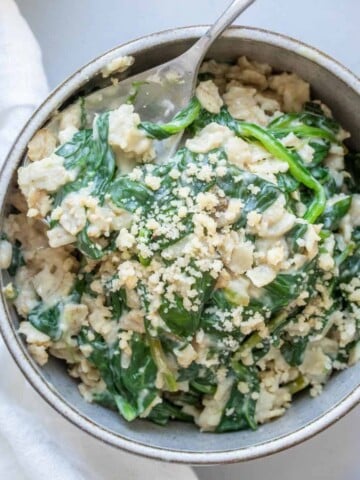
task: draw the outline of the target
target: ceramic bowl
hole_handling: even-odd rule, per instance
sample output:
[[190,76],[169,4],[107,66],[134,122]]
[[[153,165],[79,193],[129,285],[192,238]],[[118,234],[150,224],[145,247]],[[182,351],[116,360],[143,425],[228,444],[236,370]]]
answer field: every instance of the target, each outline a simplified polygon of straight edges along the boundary
[[[7,346],[25,377],[49,404],[72,423],[102,441],[127,451],[162,460],[196,464],[226,463],[256,458],[290,447],[310,437],[329,426],[356,405],[360,399],[360,363],[334,376],[319,397],[311,400],[307,394],[299,396],[284,416],[253,431],[243,431],[222,434],[200,433],[195,426],[184,423],[172,422],[164,428],[143,420],[128,423],[120,418],[118,414],[95,404],[86,403],[80,395],[74,380],[67,375],[65,364],[52,358],[44,368],[39,368],[30,357],[23,341],[17,333],[18,317],[13,308],[2,298],[0,304],[0,327]],[[315,49],[290,38],[267,31],[241,27],[229,29],[214,45],[209,52],[208,57],[230,62],[241,55],[271,64],[276,70],[296,72],[312,85],[312,95],[322,100],[331,107],[336,117],[352,134],[351,146],[360,150],[360,80],[349,71],[331,58]],[[206,27],[189,27],[154,34],[115,48],[84,66],[52,92],[30,119],[18,137],[1,172],[0,189],[0,201],[3,216],[6,211],[6,195],[25,152],[27,143],[53,112],[68,103],[80,93],[92,91],[104,83],[99,71],[111,60],[121,55],[135,55],[136,61],[129,74],[136,73],[161,63],[185,51],[200,35],[204,34]]]

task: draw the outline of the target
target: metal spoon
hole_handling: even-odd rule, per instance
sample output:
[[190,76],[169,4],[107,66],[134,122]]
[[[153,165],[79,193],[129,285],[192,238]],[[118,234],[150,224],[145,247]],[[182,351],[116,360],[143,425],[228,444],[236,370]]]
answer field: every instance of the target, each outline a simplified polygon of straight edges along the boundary
[[[93,119],[96,114],[102,111],[112,110],[127,102],[136,84],[138,88],[133,100],[135,110],[140,116],[142,121],[157,123],[165,123],[172,119],[174,115],[186,106],[194,95],[199,68],[208,50],[213,43],[230,24],[256,0],[234,0],[221,16],[195,44],[183,54],[165,63],[123,80],[116,84],[97,91],[85,97],[88,119]],[[181,140],[182,132],[164,140],[155,142],[155,148],[158,162],[165,160],[175,152]],[[58,129],[57,116],[49,123],[48,128]],[[22,164],[26,166],[31,162],[26,155]]]
[[[194,94],[199,68],[210,46],[239,15],[256,0],[234,0],[211,28],[186,52],[172,60],[141,73],[121,81],[117,87],[117,102],[123,103],[128,96],[133,84],[141,85],[134,103],[135,110],[139,113],[142,120],[157,123],[166,123],[180,110],[186,106]],[[156,147],[158,159],[171,155],[179,144],[182,135],[178,134],[164,141],[158,143]]]

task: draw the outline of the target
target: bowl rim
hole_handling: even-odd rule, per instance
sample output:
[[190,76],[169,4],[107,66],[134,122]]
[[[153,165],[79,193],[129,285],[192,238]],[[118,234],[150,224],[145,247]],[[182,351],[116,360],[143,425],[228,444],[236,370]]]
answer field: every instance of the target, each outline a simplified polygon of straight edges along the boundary
[[[289,434],[254,445],[234,450],[207,452],[190,452],[147,445],[134,440],[130,440],[96,423],[80,412],[62,397],[51,384],[39,372],[38,368],[20,339],[10,318],[7,305],[3,295],[1,295],[0,308],[0,331],[8,349],[22,373],[41,397],[59,413],[77,427],[103,442],[128,452],[159,460],[188,464],[205,465],[231,463],[264,457],[298,444],[324,430],[347,413],[360,402],[360,385],[321,416]],[[134,54],[138,51],[166,43],[198,37],[204,33],[207,25],[185,27],[157,32],[131,41],[115,47],[94,59],[79,69],[53,90],[40,106],[33,113],[16,139],[0,171],[0,205],[3,206],[10,180],[25,150],[27,144],[37,129],[44,123],[51,113],[69,97],[76,89],[85,84],[108,62],[119,55]],[[293,52],[307,58],[323,67],[348,85],[360,96],[360,79],[348,69],[328,55],[315,48],[288,36],[263,29],[240,26],[233,26],[223,36],[234,37],[238,40],[253,40],[270,44]]]

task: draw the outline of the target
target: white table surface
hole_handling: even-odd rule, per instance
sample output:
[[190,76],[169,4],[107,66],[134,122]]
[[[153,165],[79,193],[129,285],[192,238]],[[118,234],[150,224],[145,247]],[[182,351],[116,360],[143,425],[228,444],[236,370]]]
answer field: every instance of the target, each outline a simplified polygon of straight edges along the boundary
[[[55,86],[74,70],[102,52],[128,40],[157,31],[179,26],[212,22],[228,2],[224,0],[16,0],[42,46],[45,66],[51,87]],[[270,480],[360,480],[360,408],[358,407],[330,429],[301,445],[270,457],[237,465],[196,468],[200,480],[259,480],[263,478]],[[360,12],[360,0],[258,0],[241,18],[237,23],[266,28],[293,36],[317,47],[338,59],[360,76],[360,30],[359,26]]]

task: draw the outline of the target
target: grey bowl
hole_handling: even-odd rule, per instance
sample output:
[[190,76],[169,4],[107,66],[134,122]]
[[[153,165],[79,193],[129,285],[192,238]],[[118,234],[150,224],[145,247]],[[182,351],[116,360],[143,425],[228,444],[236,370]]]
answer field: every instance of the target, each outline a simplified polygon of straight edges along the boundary
[[[166,427],[160,427],[146,421],[125,422],[115,413],[99,406],[86,403],[78,392],[75,381],[69,377],[63,364],[53,359],[41,370],[29,356],[23,341],[16,332],[18,319],[14,309],[2,298],[0,304],[0,328],[8,348],[19,367],[27,379],[43,398],[68,420],[93,436],[109,444],[127,451],[162,460],[196,464],[209,464],[233,462],[261,457],[292,446],[310,437],[324,429],[344,415],[360,401],[360,363],[353,367],[334,376],[324,390],[322,395],[312,400],[306,395],[299,397],[287,413],[282,418],[262,426],[256,431],[242,431],[234,433],[218,434],[200,433],[194,426],[175,422]],[[338,119],[353,135],[352,146],[360,150],[360,80],[337,62],[320,52],[295,40],[263,30],[237,27],[228,31],[211,49],[209,56],[216,59],[231,60],[242,54],[270,64],[277,69],[296,72],[312,85],[313,94],[329,105]],[[154,34],[118,47],[91,62],[68,79],[55,90],[32,116],[15,143],[1,172],[0,189],[0,201],[3,215],[6,210],[6,196],[16,170],[24,155],[27,143],[55,110],[67,103],[80,92],[92,90],[102,83],[100,71],[108,61],[120,55],[135,55],[136,61],[131,73],[135,73],[165,61],[181,53],[205,32],[205,27],[191,27]]]

